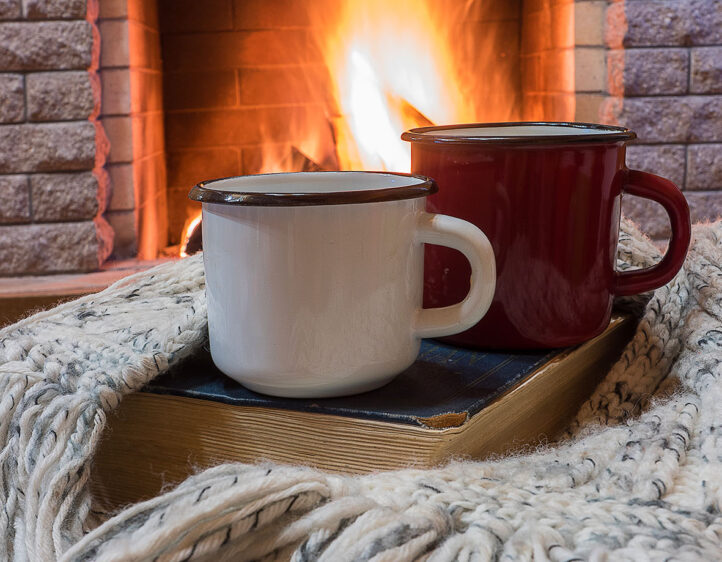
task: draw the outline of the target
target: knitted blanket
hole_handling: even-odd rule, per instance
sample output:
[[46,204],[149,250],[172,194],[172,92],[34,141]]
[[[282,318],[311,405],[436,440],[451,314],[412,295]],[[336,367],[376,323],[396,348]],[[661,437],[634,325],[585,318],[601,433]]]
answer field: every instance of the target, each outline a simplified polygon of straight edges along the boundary
[[[433,470],[407,470],[356,477],[335,476],[306,467],[226,464],[199,473],[168,492],[109,516],[96,512],[88,486],[89,468],[108,415],[123,398],[198,348],[206,336],[206,307],[202,259],[196,256],[128,278],[101,292],[38,314],[0,331],[0,552],[5,559],[37,561],[54,560],[245,560],[276,559],[344,561],[471,560],[722,560],[722,222],[694,227],[693,242],[685,267],[670,284],[645,297],[632,300],[642,314],[637,333],[613,369],[582,409],[563,443],[522,455],[481,462],[454,462]],[[620,248],[620,268],[648,266],[659,258],[657,249],[629,223],[623,220]]]

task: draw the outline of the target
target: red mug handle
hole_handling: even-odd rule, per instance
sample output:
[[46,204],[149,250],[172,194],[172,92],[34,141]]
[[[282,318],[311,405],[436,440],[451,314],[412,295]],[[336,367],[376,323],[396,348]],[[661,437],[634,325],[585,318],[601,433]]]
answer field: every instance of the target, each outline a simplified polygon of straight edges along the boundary
[[624,193],[649,199],[661,204],[669,215],[672,233],[667,252],[663,259],[657,265],[639,270],[616,272],[614,294],[618,296],[627,296],[647,292],[662,286],[671,280],[682,266],[690,243],[691,231],[689,208],[682,192],[670,181],[650,173],[634,170],[627,170],[627,176],[622,189]]

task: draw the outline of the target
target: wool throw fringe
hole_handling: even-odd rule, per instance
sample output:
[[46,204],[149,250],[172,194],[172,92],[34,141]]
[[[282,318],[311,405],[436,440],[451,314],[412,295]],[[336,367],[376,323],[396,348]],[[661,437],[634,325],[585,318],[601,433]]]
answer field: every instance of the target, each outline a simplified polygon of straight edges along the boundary
[[[351,478],[295,466],[224,464],[196,474],[168,492],[107,517],[95,511],[88,484],[89,468],[108,416],[121,399],[199,348],[207,336],[202,257],[196,256],[127,278],[103,291],[38,314],[0,331],[0,526],[4,559],[21,561],[82,560],[222,561],[226,560],[425,561],[541,560],[566,561],[722,560],[722,222],[695,226],[686,265],[671,283],[649,295],[625,299],[623,304],[641,314],[637,332],[614,367],[581,409],[562,442],[525,454],[481,462],[456,462],[431,470],[410,469]],[[648,267],[659,259],[659,252],[629,221],[622,221],[618,268]]]

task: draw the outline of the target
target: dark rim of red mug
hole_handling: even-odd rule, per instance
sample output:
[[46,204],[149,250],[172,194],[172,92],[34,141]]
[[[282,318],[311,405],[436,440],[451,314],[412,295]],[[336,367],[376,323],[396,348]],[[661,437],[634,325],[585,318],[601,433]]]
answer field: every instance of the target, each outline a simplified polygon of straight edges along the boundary
[[[418,184],[406,186],[391,186],[383,188],[364,190],[341,190],[324,193],[314,193],[304,192],[292,193],[224,191],[213,187],[214,183],[224,180],[237,179],[250,176],[233,176],[201,182],[192,188],[188,196],[192,200],[208,203],[251,206],[312,206],[369,203],[409,199],[427,196],[437,192],[438,188],[434,180],[423,175],[393,172],[361,171],[325,171],[312,173],[323,174],[330,173],[339,175],[351,173],[380,174],[414,178],[420,180]],[[305,172],[287,172],[279,173],[258,174],[254,176],[266,176],[300,174]]]
[[[636,134],[632,131],[623,127],[579,122],[501,122],[499,123],[475,123],[444,126],[434,126],[415,128],[403,133],[400,137],[405,141],[422,143],[450,145],[485,143],[499,145],[543,145],[605,143],[613,142],[628,141],[636,138]],[[517,126],[535,126],[537,125],[599,130],[600,134],[570,135],[536,135],[498,136],[478,134],[465,136],[455,136],[438,134],[434,132],[451,129],[512,127]]]

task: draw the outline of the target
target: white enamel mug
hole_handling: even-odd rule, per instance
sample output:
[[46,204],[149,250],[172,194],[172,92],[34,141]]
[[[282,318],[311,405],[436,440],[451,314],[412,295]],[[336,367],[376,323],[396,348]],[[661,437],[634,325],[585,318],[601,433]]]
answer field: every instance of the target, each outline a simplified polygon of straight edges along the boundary
[[[359,393],[381,387],[413,363],[419,351],[421,338],[446,336],[470,328],[484,316],[491,302],[495,286],[495,259],[489,240],[477,227],[461,219],[425,212],[425,197],[438,189],[433,181],[423,176],[376,172],[315,172],[270,174],[236,177],[204,182],[194,187],[188,197],[202,202],[202,220],[210,346],[213,361],[222,372],[254,391],[284,397],[321,398]],[[461,251],[471,263],[471,289],[463,302],[443,308],[422,309],[424,243],[445,245]]]

